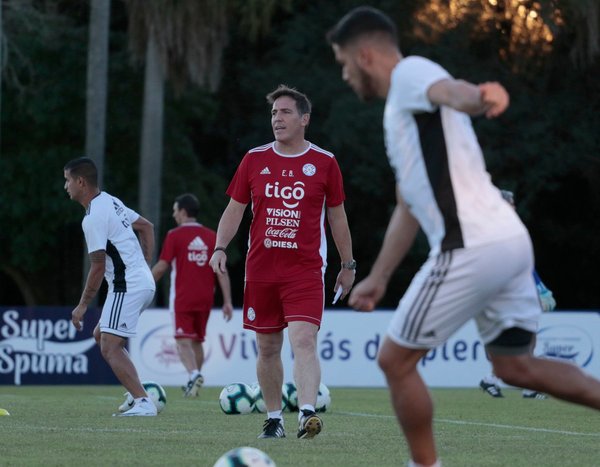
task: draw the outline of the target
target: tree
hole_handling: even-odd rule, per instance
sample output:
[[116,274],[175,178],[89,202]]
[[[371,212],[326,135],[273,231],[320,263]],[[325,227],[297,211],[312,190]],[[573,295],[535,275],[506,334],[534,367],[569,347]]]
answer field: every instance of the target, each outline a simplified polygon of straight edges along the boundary
[[134,57],[145,55],[145,74],[140,167],[139,203],[141,213],[153,223],[159,232],[163,146],[164,80],[169,78],[179,92],[188,81],[202,86],[209,84],[212,89],[216,88],[219,76],[221,55],[226,43],[226,20],[224,2],[216,0],[210,1],[164,1],[128,0],[130,44]]
[[[110,0],[92,0],[90,12],[87,73],[86,96],[86,125],[85,154],[93,160],[97,166],[99,186],[103,187],[103,182],[105,151],[105,146],[108,68],[108,44],[110,24]],[[83,270],[82,283],[85,284],[89,267],[89,255],[84,251],[83,258]]]

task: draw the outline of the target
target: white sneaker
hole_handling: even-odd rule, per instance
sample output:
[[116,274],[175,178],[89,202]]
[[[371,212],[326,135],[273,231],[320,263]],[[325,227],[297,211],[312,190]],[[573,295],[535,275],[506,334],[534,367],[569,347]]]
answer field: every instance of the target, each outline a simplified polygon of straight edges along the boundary
[[118,407],[118,411],[121,413],[125,412],[130,409],[134,406],[134,399],[129,392],[127,392],[123,394],[126,398],[124,402]]
[[157,416],[157,409],[155,405],[152,401],[145,397],[134,403],[134,405],[132,408],[124,412],[116,415],[119,416]]
[[202,376],[199,374],[188,382],[186,387],[184,391],[184,397],[188,398],[191,397],[197,397],[199,389],[202,387],[204,381]]

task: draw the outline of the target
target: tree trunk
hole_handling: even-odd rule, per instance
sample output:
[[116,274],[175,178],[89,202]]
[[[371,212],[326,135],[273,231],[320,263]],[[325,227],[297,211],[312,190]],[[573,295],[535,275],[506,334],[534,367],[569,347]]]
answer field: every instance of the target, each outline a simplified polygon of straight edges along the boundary
[[[161,65],[155,40],[152,33],[149,34],[146,57],[141,147],[139,191],[139,213],[152,222],[156,233],[160,232],[160,211],[163,141],[164,73]],[[156,257],[156,245],[153,257],[153,263]]]
[[105,139],[107,96],[108,54],[108,47],[110,12],[110,0],[91,0],[89,34],[86,101],[86,145],[85,150],[86,156],[94,160],[98,169],[98,179],[101,187],[103,183]]
[[[108,45],[110,18],[110,0],[92,0],[90,10],[86,99],[86,128],[85,155],[95,161],[98,171],[98,177],[99,187],[103,186],[104,161],[105,157],[105,139],[107,96],[108,55]],[[87,250],[84,249],[82,282],[84,287],[90,265]],[[91,305],[96,305],[96,297]]]

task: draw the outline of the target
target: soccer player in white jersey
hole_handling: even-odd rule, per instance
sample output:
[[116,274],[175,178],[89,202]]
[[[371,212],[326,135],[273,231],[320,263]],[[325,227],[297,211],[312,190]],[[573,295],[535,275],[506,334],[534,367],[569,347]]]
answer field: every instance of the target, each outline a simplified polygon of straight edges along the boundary
[[469,116],[483,114],[490,118],[500,116],[508,106],[509,96],[500,83],[490,82],[476,85],[454,78],[438,64],[421,57],[403,57],[398,47],[396,27],[388,16],[372,7],[359,7],[346,14],[326,36],[342,69],[342,77],[362,99],[385,98],[384,126],[387,155],[396,175],[397,201],[381,249],[368,276],[354,287],[349,299],[350,306],[363,311],[371,311],[384,294],[393,271],[400,263],[411,246],[420,227],[426,233],[430,246],[429,256],[399,303],[379,352],[378,363],[384,372],[391,390],[392,404],[412,455],[409,466],[439,466],[432,428],[433,405],[425,385],[417,370],[417,363],[429,350],[442,344],[469,319],[474,319],[490,357],[494,372],[508,384],[544,392],[561,399],[600,409],[600,382],[587,375],[574,365],[533,357],[530,347],[541,310],[532,275],[534,260],[528,231],[491,181]]
[[311,105],[307,97],[294,89],[281,85],[266,97],[271,107],[271,123],[275,141],[248,151],[239,166],[227,192],[231,199],[219,222],[216,244],[210,263],[216,273],[223,274],[226,270],[226,248],[236,233],[247,205],[251,203],[252,220],[246,266],[244,301],[244,328],[255,331],[258,345],[257,375],[268,412],[260,438],[280,438],[285,436],[281,408],[281,389],[283,381],[283,369],[281,355],[283,332],[286,327],[294,357],[294,378],[297,388],[300,412],[297,437],[311,439],[322,430],[322,419],[314,412],[321,374],[317,351],[317,337],[324,306],[324,276],[327,253],[325,225],[326,218],[341,259],[341,266],[334,289],[342,288],[342,298],[347,295],[354,281],[356,263],[353,259],[351,238],[344,207],[344,193],[341,173],[334,155],[305,140],[305,132],[310,120]]
[[[155,283],[147,262],[151,260],[154,244],[153,225],[134,211],[128,208],[117,198],[99,190],[97,168],[90,158],[79,158],[70,161],[64,166],[65,189],[72,200],[81,204],[86,212],[82,224],[90,260],[90,269],[80,301],[72,312],[72,323],[79,331],[82,327],[84,314],[100,287],[104,276],[108,284],[108,293],[99,321],[94,330],[94,337],[100,346],[102,354],[116,376],[135,400],[132,408],[119,415],[126,416],[157,416],[157,409],[146,393],[125,347],[128,338],[135,335],[139,315],[154,299]],[[139,233],[139,241],[134,231]]]

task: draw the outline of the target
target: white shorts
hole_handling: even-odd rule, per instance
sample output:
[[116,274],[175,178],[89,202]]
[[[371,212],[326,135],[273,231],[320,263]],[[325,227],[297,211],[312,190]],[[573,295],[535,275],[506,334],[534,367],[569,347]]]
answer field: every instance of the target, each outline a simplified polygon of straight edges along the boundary
[[108,292],[99,322],[100,331],[126,338],[135,336],[138,319],[141,313],[151,304],[154,297],[154,290],[148,289],[123,292]]
[[510,239],[468,249],[460,249],[444,252],[427,260],[413,279],[391,320],[388,330],[389,337],[399,345],[410,348],[434,348],[442,344],[471,318],[475,319],[482,340],[486,345],[507,329],[515,327],[536,333],[539,317],[542,311],[533,276],[534,263],[532,246],[528,235]]

